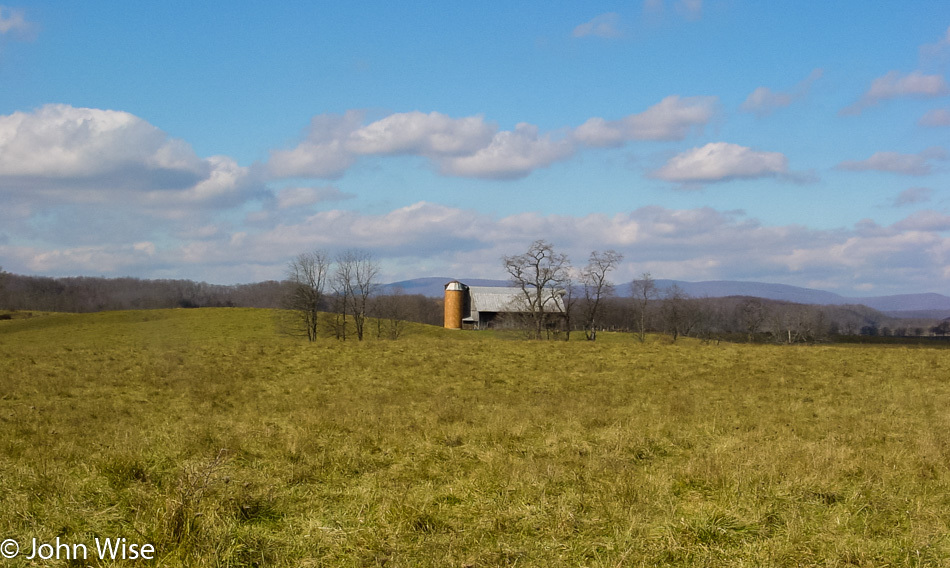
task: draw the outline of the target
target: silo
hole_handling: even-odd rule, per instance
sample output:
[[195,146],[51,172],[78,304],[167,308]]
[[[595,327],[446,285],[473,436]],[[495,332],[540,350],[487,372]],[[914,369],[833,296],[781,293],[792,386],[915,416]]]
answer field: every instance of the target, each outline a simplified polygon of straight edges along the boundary
[[461,329],[467,290],[467,286],[457,281],[453,281],[445,284],[444,317],[444,327],[448,329]]

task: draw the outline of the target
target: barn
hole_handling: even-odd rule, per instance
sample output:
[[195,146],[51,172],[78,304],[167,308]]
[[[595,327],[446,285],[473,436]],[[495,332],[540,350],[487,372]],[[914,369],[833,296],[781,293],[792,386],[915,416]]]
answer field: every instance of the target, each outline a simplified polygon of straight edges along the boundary
[[[469,286],[455,280],[444,285],[445,290],[444,327],[450,329],[485,329],[498,326],[505,315],[514,315],[526,312],[524,295],[519,287]],[[564,313],[562,297],[564,292],[559,291],[547,295],[551,298],[545,303],[545,312],[557,315]]]

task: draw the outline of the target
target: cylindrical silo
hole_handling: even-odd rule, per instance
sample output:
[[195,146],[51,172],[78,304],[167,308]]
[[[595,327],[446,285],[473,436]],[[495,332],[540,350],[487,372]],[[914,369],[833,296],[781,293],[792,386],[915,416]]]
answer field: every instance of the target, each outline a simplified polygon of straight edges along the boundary
[[453,281],[445,284],[444,317],[444,327],[448,329],[461,329],[464,314],[465,298],[467,286],[457,281]]

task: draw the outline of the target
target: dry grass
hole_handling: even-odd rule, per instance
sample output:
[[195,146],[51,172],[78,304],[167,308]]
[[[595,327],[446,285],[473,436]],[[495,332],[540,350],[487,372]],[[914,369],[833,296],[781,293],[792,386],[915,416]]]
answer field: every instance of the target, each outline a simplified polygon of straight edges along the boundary
[[275,335],[271,314],[261,310],[221,309],[59,315],[0,321],[0,538],[91,542],[94,536],[119,536],[156,545],[161,566],[945,566],[950,555],[950,445],[950,350],[850,346],[846,347],[669,344],[660,338],[643,345],[629,337],[604,335],[599,342],[529,342],[415,326],[399,341],[305,343]]

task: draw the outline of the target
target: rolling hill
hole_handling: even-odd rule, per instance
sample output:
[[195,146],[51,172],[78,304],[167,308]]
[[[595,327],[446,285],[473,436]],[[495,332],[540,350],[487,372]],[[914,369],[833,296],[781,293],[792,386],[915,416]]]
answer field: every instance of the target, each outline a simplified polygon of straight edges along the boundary
[[[656,284],[661,293],[675,285],[692,297],[712,297],[745,296],[807,304],[830,305],[861,304],[895,317],[926,317],[943,318],[950,317],[950,297],[935,293],[908,294],[866,297],[849,297],[821,290],[781,284],[734,281],[710,281],[692,282],[663,279],[656,279]],[[420,294],[432,297],[442,297],[444,284],[454,279],[447,277],[430,277],[407,280],[388,284],[383,288],[390,292],[398,289],[407,294]],[[480,279],[463,279],[462,282],[469,285],[484,286],[505,286],[508,282],[504,280]],[[622,297],[630,295],[631,282],[616,285],[617,294]]]

